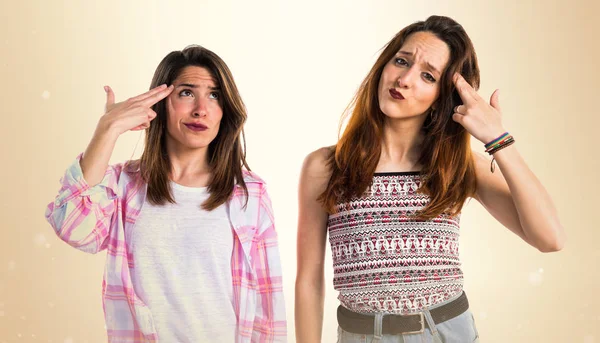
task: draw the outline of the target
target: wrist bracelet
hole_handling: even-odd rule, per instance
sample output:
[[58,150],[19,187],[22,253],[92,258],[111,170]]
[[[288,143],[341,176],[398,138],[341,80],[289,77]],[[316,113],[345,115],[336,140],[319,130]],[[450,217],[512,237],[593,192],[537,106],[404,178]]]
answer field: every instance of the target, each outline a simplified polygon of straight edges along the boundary
[[[514,137],[507,132],[505,132],[500,136],[489,143],[485,144],[486,150],[485,150],[489,155],[493,156],[497,152],[515,143]],[[490,170],[493,174],[495,170],[495,157],[492,157],[490,168]]]

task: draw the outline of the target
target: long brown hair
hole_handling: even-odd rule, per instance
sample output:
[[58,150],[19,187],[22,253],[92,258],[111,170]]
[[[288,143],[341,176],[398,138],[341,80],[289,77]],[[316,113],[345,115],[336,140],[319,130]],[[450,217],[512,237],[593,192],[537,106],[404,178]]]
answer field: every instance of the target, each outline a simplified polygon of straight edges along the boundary
[[[242,166],[250,170],[245,158],[245,139],[243,127],[247,117],[247,113],[231,72],[223,60],[213,52],[200,46],[190,46],[180,51],[174,51],[168,54],[160,63],[156,69],[151,84],[150,89],[163,84],[170,85],[179,75],[186,66],[199,66],[207,69],[215,79],[220,90],[220,98],[223,114],[218,134],[208,147],[208,157],[212,175],[208,190],[211,196],[201,205],[204,209],[211,210],[216,208],[227,201],[233,193],[236,183],[241,186],[247,195],[247,188],[243,178]],[[151,121],[150,127],[146,130],[145,147],[140,160],[142,177],[148,185],[147,197],[152,204],[159,205],[169,202],[175,203],[169,183],[169,174],[171,170],[171,164],[167,154],[166,146],[167,114],[165,100],[156,103],[152,108],[157,114],[156,118]]]
[[423,167],[420,173],[423,181],[419,191],[430,196],[430,202],[417,216],[424,220],[431,219],[443,213],[458,214],[467,198],[475,193],[476,185],[474,162],[470,146],[470,134],[459,124],[452,120],[453,109],[462,102],[452,81],[454,73],[458,72],[477,90],[479,86],[479,70],[475,51],[471,41],[462,26],[451,18],[440,16],[431,16],[427,20],[414,23],[401,30],[389,41],[361,85],[354,98],[346,110],[344,117],[350,114],[350,119],[345,129],[328,160],[332,174],[326,189],[320,196],[319,200],[330,214],[335,212],[337,204],[362,195],[370,185],[381,154],[384,122],[385,115],[380,110],[378,98],[378,86],[383,68],[396,54],[410,35],[420,31],[431,32],[448,45],[450,52],[450,58],[447,66],[440,79],[440,89],[438,98],[430,109],[423,125],[425,136],[422,146],[419,162]]

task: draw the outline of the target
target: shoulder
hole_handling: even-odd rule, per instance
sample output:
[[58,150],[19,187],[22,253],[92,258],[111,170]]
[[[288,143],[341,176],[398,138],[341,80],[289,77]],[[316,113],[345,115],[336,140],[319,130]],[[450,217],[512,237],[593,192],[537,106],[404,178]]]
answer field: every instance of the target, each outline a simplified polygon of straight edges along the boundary
[[113,166],[117,172],[128,180],[133,181],[142,181],[141,163],[139,159],[136,160],[128,160],[123,163],[117,164]]
[[244,183],[246,187],[245,191],[241,184],[236,182],[232,196],[232,198],[237,200],[242,203],[253,203],[259,201],[263,196],[266,192],[266,183],[259,175],[254,172],[246,170],[242,170],[243,178]]
[[266,183],[259,175],[252,171],[244,170],[242,170],[243,178],[244,182],[249,186],[249,184],[263,188],[266,184]]
[[330,146],[328,147],[323,147],[312,152],[305,157],[302,168],[302,172],[304,176],[312,178],[316,177],[317,178],[325,177],[329,178],[331,173],[330,162],[332,156],[335,152],[335,146]]
[[115,167],[117,167],[121,170],[122,170],[126,173],[132,175],[139,174],[141,171],[140,164],[140,160],[138,159],[136,160],[129,160],[123,163],[115,165]]
[[299,194],[300,198],[310,199],[315,200],[326,190],[332,174],[332,170],[331,166],[333,154],[335,153],[335,146],[330,147],[324,147],[314,151],[307,155],[303,163],[299,185]]

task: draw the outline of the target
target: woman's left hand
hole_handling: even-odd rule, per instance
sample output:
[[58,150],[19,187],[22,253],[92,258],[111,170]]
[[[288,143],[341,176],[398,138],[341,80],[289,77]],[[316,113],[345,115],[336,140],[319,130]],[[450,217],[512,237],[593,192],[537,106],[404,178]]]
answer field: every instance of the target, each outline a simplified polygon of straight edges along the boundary
[[470,134],[483,143],[486,144],[497,138],[505,132],[501,122],[501,112],[498,99],[499,89],[495,90],[490,99],[489,105],[458,72],[452,79],[462,100],[463,104],[454,108],[453,120],[463,126]]

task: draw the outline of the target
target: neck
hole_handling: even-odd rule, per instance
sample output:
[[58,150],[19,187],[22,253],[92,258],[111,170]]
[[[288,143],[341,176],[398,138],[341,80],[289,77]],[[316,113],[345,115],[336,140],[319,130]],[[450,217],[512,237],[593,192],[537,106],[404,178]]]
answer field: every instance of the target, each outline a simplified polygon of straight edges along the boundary
[[421,167],[418,162],[421,152],[421,147],[424,137],[422,131],[423,122],[425,117],[421,118],[416,118],[409,120],[404,119],[400,120],[387,118],[384,125],[382,146],[382,150],[378,166],[376,171],[419,171]]
[[196,149],[184,149],[175,147],[171,144],[167,144],[167,151],[171,166],[170,179],[174,182],[185,186],[196,187],[208,186],[211,176],[211,169],[208,160],[208,147]]

